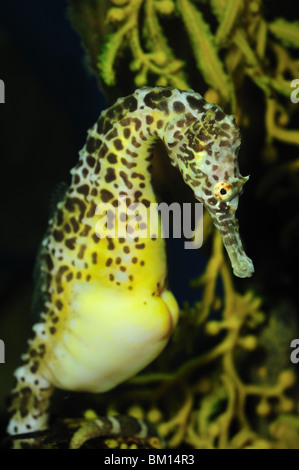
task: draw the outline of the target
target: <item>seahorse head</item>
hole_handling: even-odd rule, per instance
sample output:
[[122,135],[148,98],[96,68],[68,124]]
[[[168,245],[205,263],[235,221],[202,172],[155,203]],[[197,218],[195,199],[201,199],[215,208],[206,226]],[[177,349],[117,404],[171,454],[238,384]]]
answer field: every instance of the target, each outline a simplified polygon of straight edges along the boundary
[[229,255],[235,275],[239,277],[250,277],[254,270],[252,262],[245,254],[239,234],[238,224],[236,216],[240,192],[249,177],[244,177],[239,173],[238,158],[238,152],[241,142],[239,130],[232,116],[228,116],[216,105],[209,105],[207,102],[208,108],[198,119],[194,116],[187,116],[185,120],[186,126],[182,126],[179,132],[177,128],[177,123],[172,123],[173,129],[168,130],[166,137],[168,142],[166,144],[171,158],[178,166],[185,181],[193,190],[196,198],[203,203],[210,214],[215,225],[222,235],[223,241]]

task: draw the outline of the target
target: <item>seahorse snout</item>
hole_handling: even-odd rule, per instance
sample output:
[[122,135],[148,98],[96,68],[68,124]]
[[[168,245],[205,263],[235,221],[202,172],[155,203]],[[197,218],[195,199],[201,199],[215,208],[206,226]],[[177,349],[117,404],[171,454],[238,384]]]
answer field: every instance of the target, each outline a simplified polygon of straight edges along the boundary
[[238,223],[235,217],[231,218],[222,223],[218,221],[217,226],[220,232],[229,257],[231,262],[233,271],[236,276],[242,278],[251,277],[254,271],[254,267],[252,262],[250,258],[246,255],[239,233]]

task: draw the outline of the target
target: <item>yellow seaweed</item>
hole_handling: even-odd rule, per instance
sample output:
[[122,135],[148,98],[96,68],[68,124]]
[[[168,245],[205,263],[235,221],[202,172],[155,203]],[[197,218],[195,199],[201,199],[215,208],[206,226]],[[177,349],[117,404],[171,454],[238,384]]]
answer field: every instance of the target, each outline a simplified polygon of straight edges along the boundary
[[289,46],[299,48],[299,21],[289,22],[284,19],[280,18],[269,24],[269,29],[274,36],[285,46]]
[[207,83],[216,89],[227,102],[232,95],[231,86],[229,82],[228,77],[218,56],[215,38],[213,36],[208,25],[204,20],[199,10],[188,0],[177,0],[177,6],[190,39],[190,42],[193,49],[193,53],[198,67],[202,73]]

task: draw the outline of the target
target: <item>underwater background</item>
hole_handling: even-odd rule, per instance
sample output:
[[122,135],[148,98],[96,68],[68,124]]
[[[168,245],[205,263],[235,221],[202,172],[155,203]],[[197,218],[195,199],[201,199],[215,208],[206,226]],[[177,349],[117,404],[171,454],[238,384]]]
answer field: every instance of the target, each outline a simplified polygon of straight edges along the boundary
[[[30,312],[33,287],[32,273],[37,251],[47,225],[52,196],[61,181],[70,181],[69,171],[77,163],[78,153],[85,143],[87,129],[93,125],[101,111],[138,87],[160,85],[194,90],[235,116],[241,130],[242,142],[239,158],[241,175],[251,175],[240,201],[237,215],[246,252],[254,262],[255,272],[251,279],[239,279],[232,276],[227,257],[207,215],[204,219],[204,244],[200,250],[185,250],[182,239],[167,239],[169,285],[181,307],[181,320],[168,346],[158,359],[137,377],[111,391],[99,396],[58,391],[53,407],[54,419],[78,418],[90,407],[100,414],[122,413],[145,418],[155,424],[169,447],[214,448],[299,448],[298,365],[291,362],[291,341],[299,336],[297,270],[299,255],[298,233],[299,173],[299,103],[291,102],[291,81],[299,77],[299,24],[291,1],[154,0],[20,1],[1,1],[0,30],[0,78],[5,84],[5,103],[0,105],[1,197],[0,294],[0,337],[5,343],[5,363],[0,365],[0,436],[4,439],[7,422],[7,399],[13,386],[13,373],[19,363],[31,330]],[[171,167],[162,149],[158,148],[154,158],[154,186],[165,202],[195,202],[191,190],[184,184],[178,171]]]

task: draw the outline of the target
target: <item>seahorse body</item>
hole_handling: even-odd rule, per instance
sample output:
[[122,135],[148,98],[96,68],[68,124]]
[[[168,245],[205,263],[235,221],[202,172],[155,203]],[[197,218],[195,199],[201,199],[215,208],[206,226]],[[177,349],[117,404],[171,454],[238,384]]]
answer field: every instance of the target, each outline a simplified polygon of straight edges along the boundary
[[[156,201],[151,182],[151,161],[153,148],[159,139],[163,141],[173,165],[178,166],[186,183],[190,185],[199,201],[204,203],[221,233],[233,265],[235,274],[241,277],[250,276],[253,271],[252,263],[245,255],[239,237],[235,215],[239,193],[246,179],[240,175],[237,160],[237,151],[240,144],[239,132],[231,116],[226,116],[219,106],[208,103],[196,92],[157,87],[136,90],[134,94],[118,100],[115,105],[103,112],[94,126],[89,130],[86,144],[80,153],[78,163],[72,171],[72,182],[49,224],[40,255],[40,286],[44,298],[39,321],[33,328],[35,336],[29,343],[28,353],[23,356],[23,365],[14,372],[18,383],[12,393],[11,418],[8,428],[10,435],[43,429],[47,426],[49,401],[55,387],[77,391],[101,392],[109,390],[138,372],[153,360],[164,348],[178,320],[178,306],[174,297],[167,287],[167,271],[164,240],[154,235],[144,238],[130,236],[109,238],[103,228],[95,231],[99,219],[97,211],[98,204],[112,204],[129,233],[134,231],[126,220],[125,207],[138,202],[148,211],[151,203]],[[139,229],[149,230],[141,216]],[[159,234],[159,221],[150,231]]]

